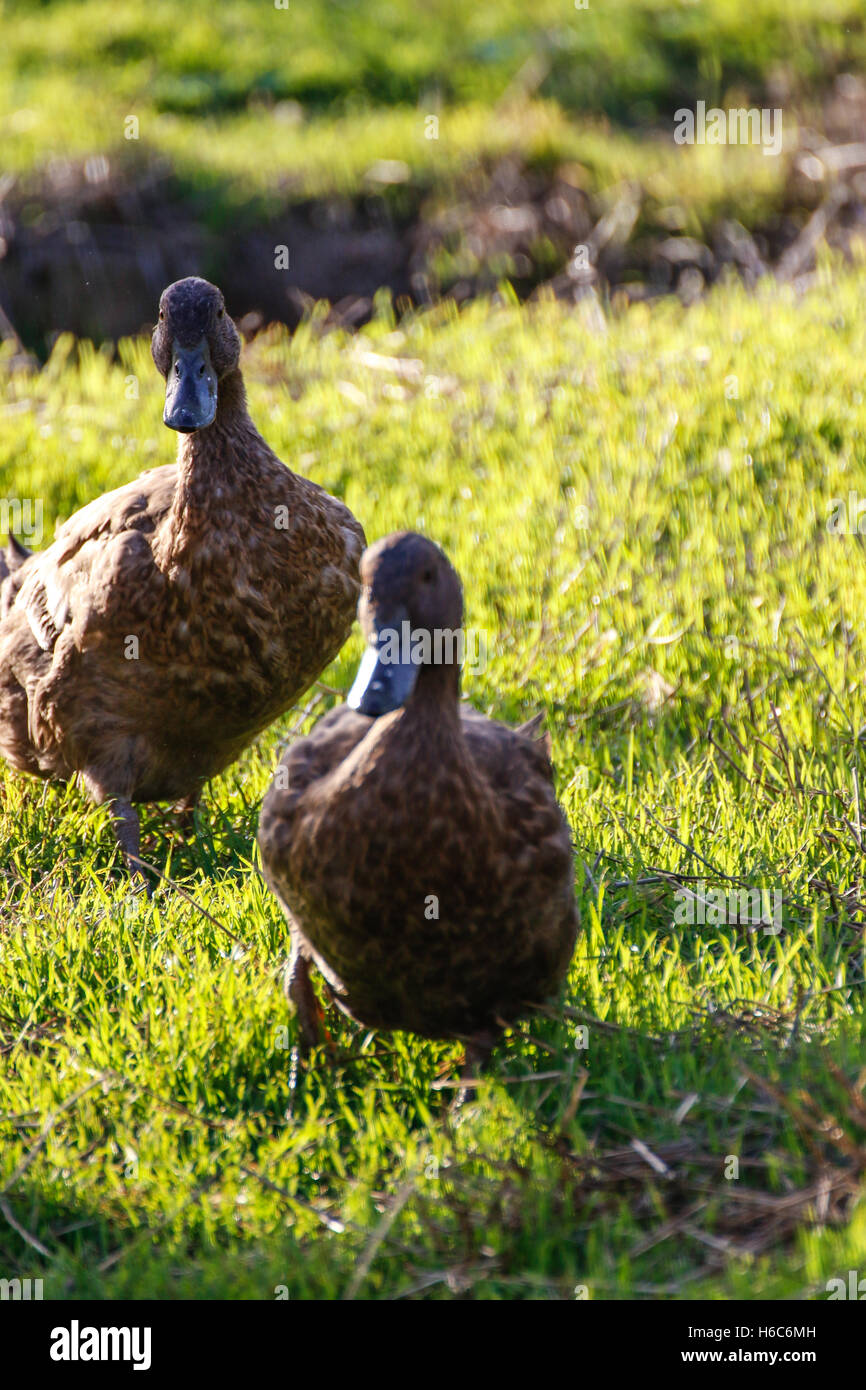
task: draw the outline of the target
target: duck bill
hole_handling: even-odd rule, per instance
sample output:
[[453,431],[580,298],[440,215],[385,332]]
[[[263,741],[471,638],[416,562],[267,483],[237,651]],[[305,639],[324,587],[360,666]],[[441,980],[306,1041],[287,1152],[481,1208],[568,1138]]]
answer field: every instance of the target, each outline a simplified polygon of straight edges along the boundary
[[172,351],[172,363],[167,380],[163,424],[182,433],[190,433],[213,423],[217,407],[217,377],[212,365],[208,343],[205,339],[192,349],[183,348],[175,340]]
[[362,714],[376,718],[391,712],[404,705],[414,690],[420,667],[411,657],[411,643],[403,640],[404,628],[399,620],[388,627],[380,627],[372,645],[368,647],[363,657],[355,680],[347,698],[348,705]]

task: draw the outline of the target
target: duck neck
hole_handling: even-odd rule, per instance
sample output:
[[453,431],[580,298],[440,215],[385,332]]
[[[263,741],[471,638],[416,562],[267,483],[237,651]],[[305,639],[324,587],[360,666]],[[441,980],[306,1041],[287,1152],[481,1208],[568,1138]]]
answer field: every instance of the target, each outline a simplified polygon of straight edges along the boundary
[[[423,666],[410,697],[396,716],[387,716],[381,721],[383,742],[390,745],[403,774],[411,780],[416,806],[427,806],[431,817],[441,806],[442,776],[453,786],[459,786],[464,802],[471,807],[471,814],[490,825],[498,824],[499,813],[494,796],[466,738],[460,703],[460,666]],[[390,779],[394,772],[394,757],[382,761],[382,775]]]
[[178,481],[164,536],[161,558],[169,562],[179,560],[206,536],[216,533],[215,516],[224,521],[226,512],[236,517],[239,505],[250,506],[257,494],[263,464],[270,459],[284,471],[287,501],[294,481],[292,472],[277,460],[255,427],[248,413],[245,388],[241,372],[236,368],[220,380],[216,418],[211,425],[179,438],[177,459]]
[[423,717],[427,723],[437,723],[460,736],[459,694],[460,690],[460,665],[439,663],[422,665],[414,689],[405,707],[409,715]]
[[236,489],[250,480],[244,474],[251,472],[250,463],[262,447],[266,448],[248,413],[245,388],[240,370],[236,368],[219,382],[216,417],[211,425],[179,437],[177,461],[180,472],[178,494],[187,505],[204,504],[213,494],[215,487]]

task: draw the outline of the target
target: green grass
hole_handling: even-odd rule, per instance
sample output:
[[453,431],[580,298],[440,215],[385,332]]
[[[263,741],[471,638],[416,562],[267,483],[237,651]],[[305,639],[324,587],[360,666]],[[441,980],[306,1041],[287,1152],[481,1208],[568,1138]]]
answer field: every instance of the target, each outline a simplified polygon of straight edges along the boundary
[[[568,0],[541,0],[530,8],[514,0],[467,5],[445,0],[419,7],[410,0],[307,0],[280,11],[266,0],[239,0],[223,7],[190,0],[181,14],[172,0],[154,0],[145,7],[108,0],[60,0],[51,4],[2,2],[4,43],[0,63],[0,133],[5,168],[25,180],[55,161],[107,152],[116,173],[156,158],[168,160],[185,192],[202,197],[210,218],[222,226],[253,196],[278,204],[285,196],[369,191],[368,170],[380,159],[402,160],[416,184],[452,191],[453,180],[482,161],[510,152],[533,164],[584,161],[587,187],[605,189],[620,176],[662,181],[663,195],[684,204],[686,217],[712,222],[720,181],[737,192],[747,222],[781,205],[781,161],[715,147],[691,160],[672,144],[673,111],[696,101],[784,105],[786,131],[793,136],[796,112],[809,111],[839,72],[860,70],[866,53],[866,29],[859,0],[833,0],[816,14],[810,0],[715,0],[711,5],[659,0],[605,0],[578,11]],[[427,116],[440,115],[439,139],[428,139]],[[137,140],[129,139],[128,117],[138,121]]]
[[[105,821],[78,793],[0,774],[0,1275],[44,1278],[46,1296],[274,1297],[393,1296],[516,1298],[628,1297],[662,1290],[693,1297],[825,1297],[825,1281],[864,1264],[866,1207],[854,1205],[864,1164],[866,1116],[855,1085],[864,1058],[862,816],[866,562],[862,537],[828,532],[832,498],[866,495],[865,271],[823,270],[807,298],[767,285],[753,295],[721,285],[691,311],[672,301],[602,318],[547,302],[521,309],[508,298],[406,318],[396,330],[386,301],[360,336],[274,331],[259,338],[245,356],[253,414],[284,459],[346,499],[373,537],[403,526],[424,530],[444,546],[465,579],[468,624],[489,631],[489,664],[466,688],[475,706],[510,721],[546,710],[561,800],[573,828],[582,930],[563,1002],[512,1032],[496,1053],[489,1083],[455,1112],[451,1105],[460,1049],[404,1036],[369,1036],[339,1017],[329,1019],[335,1050],[293,1067],[296,1026],[279,989],[286,926],[256,872],[256,813],[280,746],[334,701],[320,688],[208,789],[191,844],[155,807],[145,815],[145,854],[185,891],[165,885],[149,905],[129,898]],[[173,452],[146,341],[123,342],[118,357],[62,338],[43,373],[7,376],[0,414],[0,495],[43,499],[47,523]],[[676,926],[677,888],[696,879],[726,885],[725,876],[783,893],[783,927],[777,937],[739,925]],[[346,689],[361,647],[356,633],[323,682]],[[815,1224],[819,1172],[832,1177],[825,1226]],[[636,1139],[669,1164],[663,1177],[629,1146]],[[400,376],[362,350],[417,363]]]
[[699,6],[684,0],[610,0],[582,8],[556,0],[539,0],[530,9],[515,0],[466,6],[455,0],[437,0],[421,8],[407,0],[294,0],[284,8],[249,0],[218,8],[193,0],[180,13],[170,0],[155,0],[146,8],[107,0],[7,0],[4,5],[5,65],[15,86],[6,98],[44,106],[47,89],[60,66],[77,90],[107,111],[143,101],[145,110],[197,118],[234,112],[263,103],[293,99],[312,109],[411,105],[427,93],[449,104],[496,101],[530,59],[539,65],[532,81],[572,111],[603,113],[623,123],[640,124],[669,116],[670,100],[717,96],[731,86],[759,96],[782,69],[799,95],[815,91],[844,65],[862,60],[866,41],[863,12],[856,0],[828,0],[817,14],[808,0],[716,0]]

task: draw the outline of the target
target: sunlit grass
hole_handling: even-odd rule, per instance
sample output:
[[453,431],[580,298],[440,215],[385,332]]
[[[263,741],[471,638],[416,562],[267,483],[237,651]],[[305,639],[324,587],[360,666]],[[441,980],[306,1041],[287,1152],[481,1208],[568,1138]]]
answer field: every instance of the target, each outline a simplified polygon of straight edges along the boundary
[[[616,1297],[659,1289],[690,1296],[823,1296],[825,1280],[863,1263],[863,1216],[842,1230],[801,1230],[744,1255],[745,1237],[725,1256],[699,1238],[721,1230],[733,1188],[785,1193],[809,1186],[815,1160],[798,1114],[807,1096],[861,1146],[863,1126],[843,1081],[858,1076],[863,1053],[862,822],[866,561],[861,536],[827,531],[833,499],[866,494],[865,274],[836,271],[802,299],[768,284],[751,297],[731,285],[688,311],[673,302],[599,318],[546,302],[523,309],[506,300],[406,318],[396,330],[386,302],[357,339],[304,325],[293,339],[274,329],[246,351],[252,414],[283,459],[346,499],[373,538],[399,527],[420,528],[443,544],[465,579],[468,624],[488,631],[489,664],[465,688],[476,707],[512,721],[545,709],[561,799],[573,828],[582,930],[562,1006],[516,1029],[496,1053],[491,1083],[456,1114],[449,1109],[460,1049],[407,1037],[376,1037],[329,1017],[336,1058],[320,1049],[308,1070],[291,1064],[296,1029],[279,988],[286,926],[256,873],[256,815],[281,743],[334,702],[320,689],[208,789],[192,843],[155,807],[145,814],[145,853],[209,914],[166,885],[149,905],[129,898],[105,820],[74,788],[53,790],[4,771],[0,777],[0,1183],[16,1221],[50,1252],[42,1257],[0,1218],[0,1270],[44,1276],[46,1296],[246,1296],[418,1295],[488,1297]],[[89,497],[171,457],[176,441],[161,425],[160,385],[144,341],[122,343],[119,357],[62,338],[43,373],[6,376],[0,413],[0,495],[43,499],[46,531]],[[731,879],[780,891],[784,926],[777,937],[736,924],[684,929],[673,922],[679,884]],[[579,1163],[636,1139],[655,1152],[692,1144],[675,1185],[654,1174],[612,1191],[585,1187]],[[686,1229],[654,1242],[683,1185],[703,1196]],[[402,1208],[358,1287],[359,1258],[393,1200]],[[323,682],[345,690],[361,648],[356,633]],[[398,376],[387,364],[397,354],[419,364]],[[730,1155],[743,1160],[737,1181],[723,1176]]]

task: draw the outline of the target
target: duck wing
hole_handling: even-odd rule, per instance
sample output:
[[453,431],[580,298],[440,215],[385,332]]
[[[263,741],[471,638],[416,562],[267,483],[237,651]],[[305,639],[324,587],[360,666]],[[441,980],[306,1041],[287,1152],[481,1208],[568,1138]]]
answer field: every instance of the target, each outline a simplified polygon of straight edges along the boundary
[[164,465],[86,505],[59,528],[53,543],[45,550],[28,556],[5,583],[15,586],[7,611],[23,616],[39,649],[51,653],[64,629],[72,627],[76,646],[83,648],[89,638],[115,614],[138,607],[137,601],[152,580],[155,567],[148,537],[171,507],[177,478],[176,465]]
[[288,749],[277,768],[261,808],[258,837],[267,879],[272,885],[279,882],[280,869],[292,840],[295,817],[304,810],[305,796],[315,785],[340,766],[366,734],[374,721],[345,705],[340,705],[328,712],[305,738],[299,740]]
[[500,862],[504,875],[527,874],[531,892],[540,891],[543,898],[552,896],[563,902],[565,918],[573,916],[572,876],[573,846],[570,828],[556,798],[554,775],[547,736],[538,737],[540,722],[530,720],[529,733],[489,719],[465,707],[461,710],[464,738],[478,774],[486,780],[501,813],[502,852]]
[[549,735],[542,729],[544,716],[542,711],[517,728],[488,719],[470,706],[462,705],[461,710],[463,733],[477,766],[496,789],[537,796],[546,802],[551,800],[554,783],[554,772],[551,760]]
[[532,926],[527,938],[544,984],[527,985],[526,999],[534,1001],[555,990],[567,970],[580,924],[573,889],[573,844],[569,826],[557,801],[547,735],[539,736],[541,721],[535,718],[518,729],[487,719],[476,712],[462,709],[464,737],[478,772],[487,779],[501,812],[502,832],[494,868],[514,896],[531,914]]

